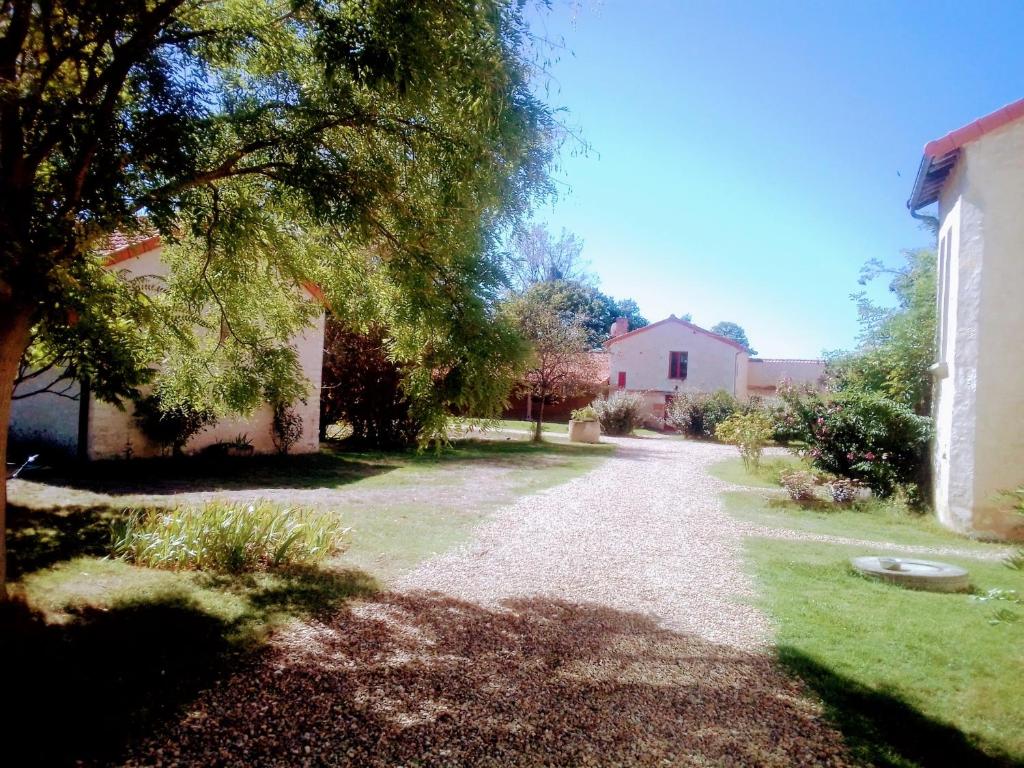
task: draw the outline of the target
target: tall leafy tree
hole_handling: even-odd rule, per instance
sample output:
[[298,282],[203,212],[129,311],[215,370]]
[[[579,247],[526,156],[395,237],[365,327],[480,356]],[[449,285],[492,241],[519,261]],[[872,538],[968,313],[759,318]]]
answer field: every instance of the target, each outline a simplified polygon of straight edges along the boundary
[[757,355],[757,351],[752,348],[745,331],[742,326],[734,322],[728,321],[720,321],[710,328],[712,332],[733,340],[742,345],[746,350],[749,355],[753,356]]
[[[339,2],[328,0],[47,0],[0,0],[0,464],[4,464],[12,386],[31,340],[33,364],[60,361],[91,377],[95,392],[113,398],[132,394],[146,378],[145,365],[158,357],[168,363],[160,388],[161,402],[243,412],[264,400],[286,401],[305,393],[289,338],[320,310],[298,286],[317,283],[337,313],[378,319],[390,328],[394,356],[418,362],[409,391],[424,393],[429,425],[438,426],[443,403],[500,402],[504,381],[487,373],[514,368],[518,342],[505,326],[492,324],[502,273],[494,253],[502,233],[546,186],[553,122],[549,110],[534,97],[528,77],[537,67],[519,0],[454,0]],[[118,301],[104,303],[112,288],[99,253],[110,232],[160,233],[172,272],[151,300],[127,287]],[[6,485],[0,491],[0,516],[5,508]]]
[[575,234],[563,229],[556,238],[544,224],[533,224],[517,228],[512,237],[512,251],[508,259],[507,270],[513,291],[522,292],[539,283],[558,281],[570,281],[591,285],[594,281],[593,276],[587,272],[585,263],[582,257],[583,241]]
[[894,305],[886,306],[875,303],[863,292],[854,294],[860,328],[857,347],[854,351],[834,353],[829,356],[830,368],[839,389],[864,390],[880,394],[914,410],[920,416],[930,415],[932,380],[928,369],[936,358],[936,255],[932,249],[904,250],[902,263],[893,269],[876,260],[869,261],[862,270],[860,282],[864,284],[880,278],[889,279],[889,291],[896,301]]
[[592,285],[572,280],[555,280],[533,284],[523,294],[530,302],[547,306],[566,317],[579,322],[586,331],[589,348],[597,348],[609,337],[610,327],[615,319],[621,316],[628,318],[631,329],[645,326],[649,322],[640,314],[638,305],[632,299],[618,300],[602,292]]

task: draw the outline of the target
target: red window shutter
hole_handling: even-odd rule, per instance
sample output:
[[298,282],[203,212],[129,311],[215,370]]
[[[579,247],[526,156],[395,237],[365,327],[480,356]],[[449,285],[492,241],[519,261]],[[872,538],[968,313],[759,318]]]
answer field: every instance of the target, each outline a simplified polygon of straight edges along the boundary
[[625,388],[626,384],[626,371],[619,371],[617,375],[618,388]]

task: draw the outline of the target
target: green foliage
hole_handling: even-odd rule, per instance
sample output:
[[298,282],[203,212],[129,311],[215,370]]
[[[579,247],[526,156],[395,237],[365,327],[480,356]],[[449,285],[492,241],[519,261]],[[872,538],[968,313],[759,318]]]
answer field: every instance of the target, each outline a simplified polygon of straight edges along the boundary
[[[1021,515],[1024,515],[1024,488],[1019,488],[1012,492],[1006,495],[1011,509]],[[1015,570],[1024,571],[1024,546],[1006,558],[1005,562],[1007,566]]]
[[188,404],[167,406],[159,394],[152,394],[141,398],[135,402],[135,421],[144,435],[165,450],[170,450],[174,456],[180,456],[184,447],[190,439],[206,427],[215,424],[217,420],[212,411],[197,409]]
[[422,426],[413,415],[411,399],[406,395],[403,383],[403,367],[388,357],[388,341],[382,329],[378,327],[362,334],[348,328],[331,316],[326,324],[322,392],[320,402],[322,428],[341,422],[351,425],[351,439],[357,443],[380,448],[400,448],[416,445]]
[[707,438],[714,438],[717,426],[734,413],[741,409],[741,404],[728,392],[720,389],[713,393],[695,392],[684,392],[675,396],[667,409],[666,416],[667,422],[683,433],[692,437]]
[[574,409],[571,413],[571,420],[579,422],[589,422],[598,421],[598,416],[596,411],[593,406],[586,406],[582,408]]
[[860,330],[858,348],[852,352],[831,354],[829,367],[837,389],[847,391],[857,390],[879,393],[923,415],[929,415],[932,384],[929,368],[936,360],[936,263],[934,251],[923,249],[903,252],[905,263],[899,269],[887,269],[878,261],[869,262],[862,271],[861,284],[866,283],[883,275],[890,276],[889,289],[897,303],[892,307],[878,306],[863,293],[853,295],[857,302]]
[[336,515],[306,510],[280,507],[267,501],[247,505],[212,500],[201,507],[178,507],[171,510],[150,510],[134,511],[114,527],[112,550],[116,556],[140,565],[177,570],[194,569],[236,573],[296,565],[316,564],[340,550],[345,532]]
[[739,324],[729,321],[720,321],[710,328],[711,332],[733,340],[742,345],[751,357],[757,355],[757,351],[752,348],[748,340],[745,330]]
[[583,282],[570,280],[555,280],[533,284],[523,292],[528,301],[544,304],[566,317],[578,320],[586,330],[588,346],[595,349],[608,339],[612,323],[619,317],[626,317],[632,329],[645,326],[649,323],[640,313],[636,302],[630,299],[618,300]]
[[772,419],[765,413],[757,411],[742,413],[734,413],[717,426],[715,436],[720,441],[736,445],[745,468],[749,471],[755,471],[759,469],[764,446],[771,440],[774,426]]
[[889,496],[900,486],[916,484],[926,459],[931,430],[930,420],[915,414],[909,407],[875,393],[850,390],[828,395],[800,392],[791,388],[780,392],[798,426],[803,447],[799,451],[808,457],[815,467],[828,473],[861,481],[879,496]]
[[291,448],[301,439],[303,432],[303,421],[301,416],[292,405],[285,403],[279,403],[274,406],[271,429],[273,443],[280,454],[288,454]]
[[609,435],[629,435],[642,423],[645,410],[645,404],[644,397],[638,392],[620,391],[613,392],[609,397],[596,400],[592,403],[592,407],[595,411],[600,422],[602,433]]

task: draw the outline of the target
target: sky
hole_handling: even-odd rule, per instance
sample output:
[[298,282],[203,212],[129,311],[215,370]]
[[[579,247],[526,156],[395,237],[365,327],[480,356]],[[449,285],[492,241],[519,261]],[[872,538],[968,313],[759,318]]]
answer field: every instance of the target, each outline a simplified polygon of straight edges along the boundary
[[[566,142],[557,173],[559,199],[538,209],[535,217],[556,232],[564,228],[584,239],[584,255],[606,294],[635,299],[649,321],[688,312],[705,328],[723,319],[740,323],[762,357],[819,357],[823,351],[850,348],[856,343],[855,293],[861,265],[875,257],[896,265],[902,249],[930,246],[931,240],[905,208],[925,143],[1024,96],[1024,5],[1022,0],[960,2],[740,0],[582,0],[558,3],[549,11],[531,17],[533,32],[563,46],[549,69],[545,92],[548,103],[566,109],[561,118],[587,142]],[[872,297],[887,298],[883,282],[869,287]]]

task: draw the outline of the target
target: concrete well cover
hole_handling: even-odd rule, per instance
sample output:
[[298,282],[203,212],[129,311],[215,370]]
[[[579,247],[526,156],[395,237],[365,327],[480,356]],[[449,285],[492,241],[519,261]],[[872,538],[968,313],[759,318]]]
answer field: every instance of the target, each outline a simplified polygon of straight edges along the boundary
[[933,561],[886,556],[865,556],[851,559],[851,563],[854,569],[862,574],[913,589],[944,592],[952,592],[965,591],[969,586],[969,574],[967,570],[954,565]]

